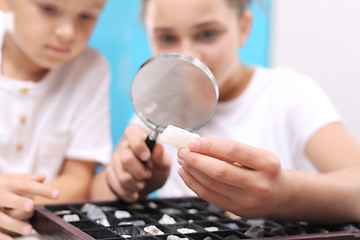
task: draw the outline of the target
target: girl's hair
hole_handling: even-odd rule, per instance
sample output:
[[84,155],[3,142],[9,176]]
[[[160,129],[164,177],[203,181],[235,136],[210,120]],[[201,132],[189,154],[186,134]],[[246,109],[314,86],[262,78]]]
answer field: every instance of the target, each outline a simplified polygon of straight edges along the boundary
[[250,5],[251,1],[252,0],[226,0],[226,1],[231,8],[236,10],[237,13],[239,17],[243,17],[242,16],[248,6]]
[[[242,17],[243,14],[246,9],[251,2],[251,0],[225,0],[229,6],[230,7],[236,11],[239,17]],[[145,15],[145,13],[147,6],[149,0],[142,0],[141,9],[141,16],[144,21]]]

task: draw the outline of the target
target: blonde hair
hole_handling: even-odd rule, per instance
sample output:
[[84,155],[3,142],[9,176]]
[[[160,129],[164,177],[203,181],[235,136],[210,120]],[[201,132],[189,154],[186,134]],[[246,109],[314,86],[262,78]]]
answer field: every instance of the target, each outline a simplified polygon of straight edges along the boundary
[[[231,9],[235,9],[239,17],[243,17],[242,16],[248,6],[251,2],[251,0],[225,0]],[[142,0],[141,9],[141,16],[144,21],[147,5],[149,0]]]

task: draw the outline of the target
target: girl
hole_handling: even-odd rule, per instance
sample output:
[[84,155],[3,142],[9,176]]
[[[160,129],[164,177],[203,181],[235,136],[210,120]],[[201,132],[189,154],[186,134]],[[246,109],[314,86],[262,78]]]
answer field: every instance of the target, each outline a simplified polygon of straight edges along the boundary
[[106,61],[99,53],[86,47],[88,40],[106,0],[26,0],[7,0],[7,14],[1,13],[0,18],[1,71],[0,88],[0,233],[0,239],[9,239],[9,232],[25,235],[31,233],[32,227],[24,221],[32,215],[36,203],[60,201],[71,201],[87,199],[89,185],[94,169],[98,163],[106,163],[111,153],[111,143],[109,125],[109,105],[108,101],[109,69]]
[[[268,216],[281,219],[326,222],[360,221],[360,147],[341,125],[341,119],[328,98],[312,79],[289,69],[266,69],[258,66],[252,67],[244,65],[238,57],[238,49],[245,44],[252,22],[252,14],[245,9],[249,1],[243,0],[143,0],[143,10],[145,25],[153,53],[176,52],[184,53],[200,59],[213,71],[219,87],[219,103],[212,119],[196,133],[203,137],[190,141],[188,148],[180,148],[177,152],[158,143],[151,154],[144,142],[148,132],[137,126],[141,122],[137,119],[133,120],[134,125],[127,128],[110,164],[103,175],[109,186],[116,195],[126,201],[134,201],[160,187],[158,197],[178,197],[195,195],[243,217]],[[147,161],[146,168],[139,160]],[[108,190],[108,197],[112,193]]]

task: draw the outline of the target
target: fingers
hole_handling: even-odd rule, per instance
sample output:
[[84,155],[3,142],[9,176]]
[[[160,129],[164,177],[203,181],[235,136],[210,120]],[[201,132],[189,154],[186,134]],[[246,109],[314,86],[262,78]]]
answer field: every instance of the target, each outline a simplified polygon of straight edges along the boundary
[[[163,148],[161,144],[156,143],[152,153],[151,153],[145,142],[148,133],[136,126],[128,126],[124,133],[124,139],[122,140],[113,156],[112,162],[108,166],[106,170],[106,179],[109,186],[118,197],[131,202],[137,200],[141,194],[146,194],[148,185],[151,187],[159,185],[162,185],[168,175],[170,167],[170,163],[169,159],[165,158]],[[139,159],[147,162],[145,166]]]
[[130,147],[136,156],[143,161],[149,161],[151,157],[151,153],[145,142],[146,136],[147,138],[147,133],[142,129],[136,126],[130,126],[125,129],[124,134],[125,137]]
[[240,188],[247,188],[251,185],[254,178],[254,172],[246,168],[239,167],[224,161],[205,155],[190,151],[186,148],[183,148],[178,151],[179,163],[182,166],[190,173],[195,174],[196,169],[201,171],[201,172],[209,177],[225,184]]
[[26,220],[32,217],[33,213],[34,213],[34,209],[33,209],[30,211],[23,211],[16,209],[9,209],[2,211],[5,213],[9,216],[16,219],[21,220]]
[[33,174],[15,173],[3,173],[0,175],[0,179],[2,178],[6,179],[13,178],[18,178],[26,180],[41,182],[43,182],[45,179],[45,175],[41,174]]
[[106,180],[111,191],[118,197],[127,202],[133,202],[137,200],[138,198],[139,197],[137,192],[130,191],[122,187],[122,186],[118,180],[116,175],[112,168],[107,168],[106,171]]
[[[32,226],[29,224],[25,222],[20,221],[13,218],[2,212],[0,212],[0,216],[1,228],[14,233],[17,233],[21,235],[26,235],[30,234],[32,230]],[[8,236],[1,232],[2,236],[7,237],[5,236]]]
[[[140,177],[133,174],[135,173],[129,171],[130,170],[125,169],[126,166],[124,165],[120,165],[119,167],[115,169],[115,172],[116,176],[120,183],[122,187],[130,191],[137,192],[142,190],[145,184],[145,183],[144,179],[138,178]],[[139,168],[144,167],[142,166],[138,166]]]
[[[179,172],[185,183],[188,186],[201,197],[228,210],[250,216],[266,213],[272,206],[271,198],[277,193],[282,181],[282,173],[279,159],[273,154],[267,151],[232,141],[208,138],[199,138],[189,143],[189,148],[183,148],[178,150],[178,162],[183,168]],[[229,205],[224,205],[224,200]]]
[[152,153],[152,158],[151,156],[152,164],[153,162],[155,168],[160,169],[165,169],[169,168],[171,164],[171,160],[165,157],[163,145],[156,143]]
[[[212,185],[206,185],[201,183],[183,168],[180,168],[178,172],[181,177],[186,185],[196,193],[199,197],[216,205],[223,208],[224,209],[229,209],[229,206],[232,206],[231,199],[230,199],[226,196],[218,192],[214,191]],[[211,186],[211,188],[210,188],[206,186]]]
[[[54,189],[43,184],[44,179],[44,175],[20,174],[0,174],[0,206],[2,210],[0,213],[0,218],[1,228],[7,232],[17,233],[23,235],[31,234],[32,228],[30,224],[20,221],[20,219],[27,219],[32,216],[34,209],[34,204],[31,198],[34,196],[41,196],[49,198],[57,198],[59,193]],[[0,233],[0,239],[12,239],[4,231]]]
[[210,177],[201,171],[196,169],[197,168],[188,168],[188,169],[183,167],[185,171],[189,174],[195,179],[197,183],[199,183],[204,186],[211,186],[211,189],[226,196],[233,196],[239,193],[243,193],[244,192],[242,188],[237,186],[233,186],[229,184],[224,183],[215,178]]
[[138,199],[138,192],[144,188],[145,184],[145,180],[151,176],[151,171],[142,164],[135,155],[126,139],[120,143],[118,148],[113,157],[112,161],[106,169],[106,179],[109,186],[116,195],[126,201],[132,202]]
[[196,152],[229,162],[230,163],[236,163],[251,169],[265,169],[269,167],[274,167],[273,163],[274,165],[280,165],[278,159],[271,153],[265,150],[258,148],[253,147],[242,143],[230,140],[203,137],[191,140],[189,144],[189,148],[191,151]]
[[127,143],[123,143],[122,147],[121,156],[113,156],[118,159],[114,159],[116,164],[115,169],[118,176],[121,177],[121,174],[123,174],[123,171],[130,172],[134,179],[135,179],[139,181],[146,180],[144,179],[149,179],[151,176],[151,171],[146,167],[139,161],[138,161],[137,157],[131,148]]
[[[7,189],[8,192],[10,192],[23,196],[40,196],[45,197],[51,199],[55,199],[57,198],[59,194],[58,190],[38,182],[34,181],[30,181],[26,179],[12,178],[8,179],[3,179],[1,185],[1,189]],[[10,207],[12,206],[7,206]]]
[[58,191],[50,187],[36,181],[28,180],[28,178],[18,177],[20,175],[13,175],[7,174],[4,178],[5,174],[1,174],[0,185],[0,207],[2,207],[24,211],[29,212],[33,210],[34,204],[31,198],[35,196],[40,196],[52,199],[58,198],[59,193]]
[[6,234],[1,232],[1,227],[0,230],[0,240],[13,240],[13,238]]
[[17,195],[11,192],[2,192],[0,196],[1,198],[0,206],[5,208],[16,209],[20,210],[21,211],[26,211],[28,212],[33,210],[34,208],[34,204],[32,200],[28,198]]

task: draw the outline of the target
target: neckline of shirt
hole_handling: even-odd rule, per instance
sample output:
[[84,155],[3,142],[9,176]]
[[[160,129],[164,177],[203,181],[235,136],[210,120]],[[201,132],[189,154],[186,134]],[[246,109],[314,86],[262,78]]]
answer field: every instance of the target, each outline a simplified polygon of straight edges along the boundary
[[256,66],[254,70],[254,73],[248,85],[242,93],[233,99],[223,102],[218,102],[217,107],[217,111],[227,111],[232,109],[235,107],[237,107],[242,104],[244,98],[247,98],[248,95],[252,93],[252,89],[255,87],[256,87],[258,77],[261,73],[263,69],[264,68],[260,66]]

